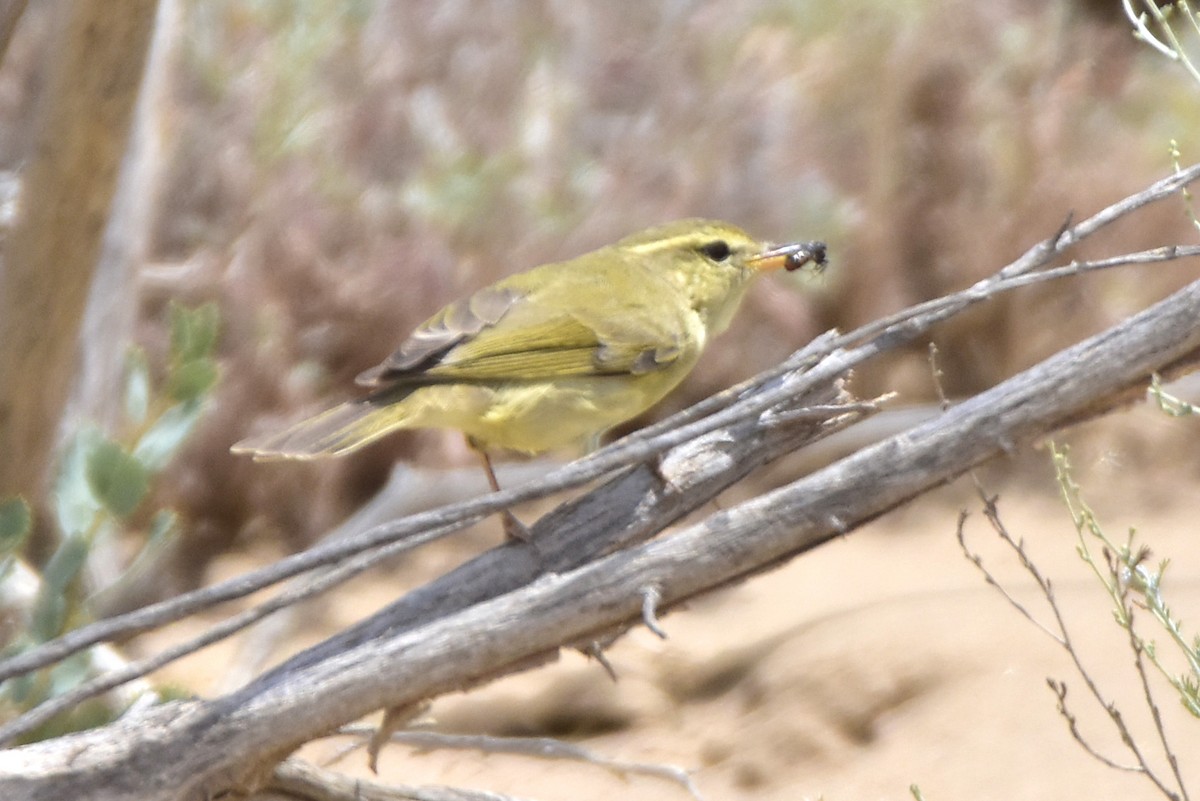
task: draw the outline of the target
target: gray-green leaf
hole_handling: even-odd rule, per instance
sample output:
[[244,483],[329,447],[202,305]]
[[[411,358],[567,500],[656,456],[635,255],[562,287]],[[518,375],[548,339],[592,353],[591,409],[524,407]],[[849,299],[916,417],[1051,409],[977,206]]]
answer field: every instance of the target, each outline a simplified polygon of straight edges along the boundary
[[0,502],[0,559],[16,553],[21,549],[32,527],[32,515],[28,504],[22,497],[13,497]]
[[134,455],[148,470],[160,470],[174,454],[194,428],[200,417],[201,406],[198,402],[178,404],[170,408],[157,419],[154,424],[139,440],[134,448]]
[[33,636],[40,642],[55,638],[63,629],[69,609],[66,594],[68,588],[82,570],[90,550],[90,542],[84,536],[70,536],[63,540],[45,567],[42,574],[43,583],[34,607],[31,624]]
[[89,455],[87,466],[87,478],[92,491],[109,512],[117,518],[126,518],[135,510],[148,492],[149,484],[148,472],[141,462],[115,442],[104,440]]
[[54,507],[59,528],[64,536],[86,533],[91,529],[102,507],[91,488],[88,478],[88,463],[92,450],[104,439],[99,431],[91,426],[80,429],[71,439],[61,459],[54,494]]
[[169,379],[168,391],[172,399],[179,402],[190,402],[199,400],[215,385],[218,376],[216,362],[209,358],[202,358],[179,364],[174,368]]
[[219,330],[219,312],[215,303],[207,303],[199,307],[191,309],[173,302],[170,307],[171,349],[172,361],[181,364],[208,357],[214,350]]
[[128,355],[128,370],[125,388],[125,415],[129,422],[139,426],[145,422],[149,407],[151,387],[149,367],[145,353],[141,348],[132,347]]

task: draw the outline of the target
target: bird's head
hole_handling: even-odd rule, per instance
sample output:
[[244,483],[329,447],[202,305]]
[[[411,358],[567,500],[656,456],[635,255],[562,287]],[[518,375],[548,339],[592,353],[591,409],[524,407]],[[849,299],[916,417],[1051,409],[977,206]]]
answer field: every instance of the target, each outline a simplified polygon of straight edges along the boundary
[[691,305],[704,319],[710,333],[718,333],[727,326],[742,297],[750,279],[759,274],[783,268],[791,271],[807,266],[819,272],[826,265],[825,244],[818,242],[801,242],[778,246],[756,239],[740,228],[725,222],[702,219],[685,219],[645,230],[620,240],[614,247],[670,278],[689,299]]

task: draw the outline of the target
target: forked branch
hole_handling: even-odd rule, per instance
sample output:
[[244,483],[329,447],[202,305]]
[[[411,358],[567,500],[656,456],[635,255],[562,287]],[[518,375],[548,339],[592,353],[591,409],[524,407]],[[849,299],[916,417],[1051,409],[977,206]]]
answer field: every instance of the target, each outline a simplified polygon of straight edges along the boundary
[[[761,463],[862,416],[861,406],[821,422],[796,410],[842,401],[838,381],[849,369],[1043,270],[1074,242],[1147,203],[1170,195],[1200,175],[1194,166],[1048,239],[991,279],[843,337],[825,336],[770,372],[550,475],[546,480],[393,523],[271,570],[267,584],[407,538],[428,539],[436,526],[447,530],[515,503],[610,474],[609,482],[536,523],[537,549],[509,544],[404,597],[359,625],[298,655],[240,690],[218,698],[170,704],[101,729],[0,753],[0,796],[13,799],[47,797],[170,799],[211,797],[250,783],[296,746],[380,708],[404,707],[551,659],[562,646],[602,642],[642,620],[646,587],[656,588],[659,616],[689,598],[759,573],[852,529],[989,459],[1073,422],[1102,413],[1148,385],[1151,374],[1178,372],[1200,355],[1200,283],[1191,285],[1143,312],[896,436],[890,437],[792,483],[654,540],[649,538]],[[92,638],[115,636],[129,621],[118,621],[27,657],[18,665],[0,666],[0,674],[20,672]],[[194,599],[154,610],[154,625],[184,613]],[[233,598],[262,577],[221,589]]]

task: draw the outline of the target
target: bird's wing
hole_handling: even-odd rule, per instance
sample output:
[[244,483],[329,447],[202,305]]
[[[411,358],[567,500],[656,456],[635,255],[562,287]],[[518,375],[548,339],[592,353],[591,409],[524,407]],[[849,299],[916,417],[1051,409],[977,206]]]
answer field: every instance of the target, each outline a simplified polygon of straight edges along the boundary
[[360,385],[375,386],[407,377],[414,377],[439,364],[448,353],[460,344],[477,336],[485,329],[494,327],[526,294],[503,286],[491,286],[447,306],[417,328],[390,356],[377,366],[360,374],[356,380]]
[[649,373],[671,364],[683,350],[679,335],[652,319],[642,326],[617,309],[604,310],[611,302],[604,300],[583,312],[576,304],[500,283],[451,304],[421,326],[386,361],[358,376],[358,383],[368,386],[454,382],[526,381],[570,377]]

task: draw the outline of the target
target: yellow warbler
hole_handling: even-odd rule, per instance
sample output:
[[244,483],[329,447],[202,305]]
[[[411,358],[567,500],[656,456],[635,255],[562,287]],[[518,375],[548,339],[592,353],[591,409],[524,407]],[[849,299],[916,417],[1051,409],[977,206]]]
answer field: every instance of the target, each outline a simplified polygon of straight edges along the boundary
[[595,439],[606,430],[640,414],[661,399],[691,371],[709,339],[727,327],[754,275],[779,268],[796,269],[810,263],[819,270],[825,263],[825,245],[816,241],[770,248],[729,223],[690,219],[652,228],[571,260],[548,264],[506,278],[442,309],[419,327],[385,361],[357,377],[371,392],[280,431],[238,442],[231,450],[261,459],[309,459],[347,454],[399,428],[443,427],[461,430],[483,457],[492,487],[497,487],[487,453],[497,449],[536,453]]

